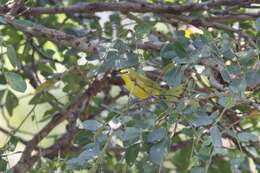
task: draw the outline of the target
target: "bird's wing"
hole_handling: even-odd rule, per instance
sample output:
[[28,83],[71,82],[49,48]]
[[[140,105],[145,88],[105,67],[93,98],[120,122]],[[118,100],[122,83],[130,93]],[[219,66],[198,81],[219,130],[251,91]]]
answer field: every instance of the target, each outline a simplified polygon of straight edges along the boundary
[[159,91],[161,90],[161,88],[159,84],[143,75],[138,73],[133,70],[131,70],[130,72],[129,70],[129,75],[131,79],[131,80],[135,81],[138,85],[151,88]]

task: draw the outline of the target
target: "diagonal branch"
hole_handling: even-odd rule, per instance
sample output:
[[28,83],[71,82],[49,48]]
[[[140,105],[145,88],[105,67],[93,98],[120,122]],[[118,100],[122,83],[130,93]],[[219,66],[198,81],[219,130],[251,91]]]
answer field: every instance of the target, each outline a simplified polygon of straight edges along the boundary
[[23,32],[32,36],[41,37],[45,38],[58,44],[63,46],[75,48],[82,51],[87,52],[95,52],[97,51],[96,44],[92,44],[92,43],[82,38],[81,38],[71,35],[65,33],[57,30],[48,28],[41,25],[33,24],[29,25],[22,24],[17,20],[16,20],[11,16],[5,16],[5,19],[4,17],[5,22],[13,26]]
[[10,15],[16,16],[18,12],[24,5],[24,0],[19,0],[15,1],[9,12]]
[[244,37],[249,43],[251,46],[256,47],[255,39],[251,36],[249,34],[245,33],[238,29],[233,28],[229,26],[218,22],[210,21],[203,19],[193,18],[189,16],[173,15],[164,15],[161,17],[171,22],[171,21],[173,22],[180,21],[185,23],[195,25],[193,26],[211,27],[217,29],[228,31],[235,33],[237,33],[240,37]]
[[220,14],[210,17],[205,18],[205,20],[210,21],[216,21],[218,22],[223,21],[221,22],[226,21],[239,21],[254,20],[259,17],[260,17],[260,12],[256,12],[258,13],[232,13],[224,14]]
[[96,94],[109,84],[109,79],[107,75],[106,74],[100,79],[96,79],[92,84],[78,99],[62,112],[60,112],[54,115],[50,122],[37,133],[31,140],[27,142],[26,147],[18,163],[14,166],[13,170],[18,173],[23,173],[30,169],[34,162],[35,163],[38,159],[36,157],[31,155],[33,150],[36,148],[40,141],[48,135],[55,127],[66,119],[70,122],[69,123],[67,127],[67,132],[65,135],[61,136],[59,140],[52,147],[56,148],[69,143],[70,140],[72,140],[74,130],[76,129],[76,121],[80,114],[88,105],[92,96],[96,95]]
[[[4,133],[4,134],[9,136],[10,137],[14,136],[15,135],[11,132],[10,132],[7,130],[1,127],[0,128],[0,132]],[[17,136],[14,137],[17,138],[19,142],[23,143],[21,144],[27,145],[27,141],[26,141],[23,139]]]

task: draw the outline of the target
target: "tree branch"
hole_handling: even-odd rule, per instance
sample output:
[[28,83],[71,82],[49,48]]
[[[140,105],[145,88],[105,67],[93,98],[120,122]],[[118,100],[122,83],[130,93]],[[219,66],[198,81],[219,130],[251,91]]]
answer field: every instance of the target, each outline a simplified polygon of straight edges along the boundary
[[9,12],[10,15],[15,16],[16,16],[18,12],[24,5],[24,0],[18,0],[16,1],[15,1]]
[[5,16],[5,22],[11,25],[25,33],[31,35],[31,36],[42,37],[61,45],[78,49],[85,52],[95,52],[97,51],[96,44],[93,44],[85,39],[76,37],[57,30],[48,28],[41,25],[33,24],[29,26],[20,23],[11,16]]
[[105,74],[102,79],[96,79],[88,89],[78,98],[76,102],[71,104],[64,112],[60,112],[54,115],[53,117],[46,126],[37,133],[31,140],[27,142],[26,147],[18,163],[14,166],[13,170],[17,173],[23,173],[30,169],[34,162],[38,161],[36,160],[39,160],[34,158],[36,157],[31,155],[32,151],[36,148],[39,142],[44,138],[59,124],[66,119],[68,119],[69,123],[67,128],[67,132],[64,137],[64,135],[60,137],[59,142],[56,142],[52,147],[56,148],[58,146],[66,145],[72,138],[75,127],[76,121],[80,114],[88,105],[90,101],[91,97],[95,95],[100,91],[106,86],[108,85],[109,79],[107,75]]
[[[4,133],[4,134],[9,136],[10,137],[14,136],[15,135],[11,132],[10,132],[7,130],[1,127],[0,128],[0,132]],[[26,141],[23,139],[19,137],[15,136],[15,138],[17,138],[19,142],[20,142],[25,145],[27,145],[27,141]]]
[[251,36],[250,35],[245,33],[238,29],[233,28],[229,26],[218,22],[210,21],[207,20],[203,18],[201,19],[195,18],[189,17],[191,16],[171,15],[164,15],[161,17],[165,18],[170,21],[173,20],[172,22],[180,21],[189,24],[193,24],[191,25],[197,26],[210,27],[227,31],[234,32],[232,33],[236,33],[241,37],[243,37],[249,42],[251,46],[256,47],[255,39]]
[[[136,12],[143,13],[150,12],[162,14],[163,13],[174,14],[178,14],[186,12],[199,11],[206,11],[212,8],[221,7],[219,6],[247,5],[247,4],[260,2],[259,0],[220,0],[216,1],[211,1],[202,3],[177,5],[173,5],[153,4],[141,2],[139,3],[128,2],[112,3],[103,2],[97,3],[82,3],[66,7],[34,7],[32,8],[26,7],[22,10],[27,10],[22,14],[31,15],[51,14],[64,13],[68,14],[77,13],[90,13],[97,12],[110,11],[131,12]],[[0,6],[0,14],[5,14],[8,9],[8,6]]]

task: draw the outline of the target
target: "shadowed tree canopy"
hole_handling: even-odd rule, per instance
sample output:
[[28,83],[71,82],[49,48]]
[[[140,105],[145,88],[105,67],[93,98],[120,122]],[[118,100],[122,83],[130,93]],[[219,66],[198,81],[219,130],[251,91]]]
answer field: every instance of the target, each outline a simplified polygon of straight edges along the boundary
[[[45,0],[0,0],[0,155],[0,172],[13,173],[75,172],[136,173],[168,173],[172,172],[203,173],[230,173],[249,172],[256,173],[260,168],[260,126],[259,122],[260,116],[260,0]],[[156,83],[157,91],[149,97],[139,98],[127,86],[120,73],[124,69],[132,69],[137,78],[130,78],[135,85],[141,82],[143,88],[147,88],[150,83]]]

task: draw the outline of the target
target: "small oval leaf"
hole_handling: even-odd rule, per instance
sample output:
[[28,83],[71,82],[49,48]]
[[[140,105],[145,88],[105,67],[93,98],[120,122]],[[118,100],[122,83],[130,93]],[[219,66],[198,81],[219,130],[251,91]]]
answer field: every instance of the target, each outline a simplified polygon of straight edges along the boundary
[[95,131],[103,126],[102,125],[100,122],[99,122],[95,120],[87,120],[83,122],[83,128],[87,130],[94,131]]
[[128,165],[132,166],[135,162],[139,152],[140,146],[140,144],[135,144],[127,148],[125,155],[125,158]]
[[8,45],[7,50],[7,55],[10,62],[14,68],[17,67],[19,68],[20,66],[19,61],[18,63],[19,60],[17,56],[16,52],[13,46],[12,45]]
[[8,91],[8,93],[6,97],[6,101],[5,106],[10,116],[14,115],[13,114],[13,112],[14,108],[18,105],[18,98],[10,91]]
[[210,134],[213,146],[216,147],[222,147],[221,133],[220,130],[216,127],[212,127],[210,130]]
[[154,163],[158,165],[160,165],[162,162],[167,151],[167,140],[163,140],[165,141],[161,141],[161,142],[154,145],[150,148],[149,155],[150,160]]
[[161,128],[157,129],[153,131],[148,135],[148,139],[147,139],[149,143],[155,143],[159,142],[164,139],[165,135],[166,137],[167,132],[165,128]]
[[238,134],[238,138],[240,142],[250,142],[248,141],[257,142],[258,141],[258,137],[254,134],[247,132],[242,132]]
[[23,79],[21,75],[18,74],[13,72],[5,72],[5,78],[9,86],[10,84],[11,88],[17,91],[21,92],[25,92],[25,91],[27,87],[26,83]]

